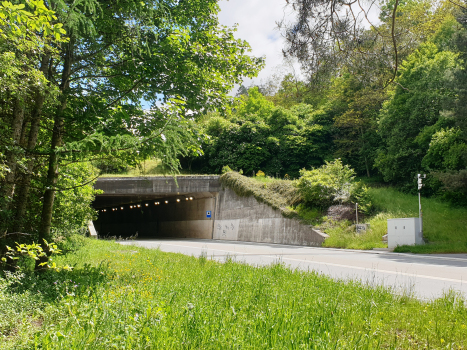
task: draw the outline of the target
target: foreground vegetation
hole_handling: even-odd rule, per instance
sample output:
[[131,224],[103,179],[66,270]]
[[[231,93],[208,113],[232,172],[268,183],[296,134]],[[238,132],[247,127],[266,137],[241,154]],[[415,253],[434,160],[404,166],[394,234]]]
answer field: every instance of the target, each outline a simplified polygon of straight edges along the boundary
[[398,349],[443,348],[459,349],[467,347],[467,312],[462,299],[450,294],[438,300],[424,302],[405,296],[395,296],[387,289],[366,286],[356,282],[337,282],[314,273],[289,270],[281,265],[257,268],[234,262],[228,258],[225,263],[212,262],[204,256],[198,258],[129,246],[123,246],[112,242],[81,239],[82,248],[60,258],[61,262],[76,265],[72,272],[49,271],[40,278],[32,274],[18,274],[0,280],[0,301],[2,308],[0,315],[0,348],[5,349],[140,349],[208,348],[275,349],[295,348],[332,349],[372,349],[385,348]]

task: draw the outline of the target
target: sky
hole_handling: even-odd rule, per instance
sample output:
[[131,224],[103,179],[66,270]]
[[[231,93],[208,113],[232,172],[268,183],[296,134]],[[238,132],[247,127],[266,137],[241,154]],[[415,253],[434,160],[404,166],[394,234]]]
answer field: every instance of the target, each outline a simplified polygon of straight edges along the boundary
[[236,37],[247,41],[250,45],[252,49],[251,55],[256,56],[266,56],[266,67],[259,73],[258,77],[251,80],[245,80],[243,85],[247,86],[264,82],[277,71],[287,69],[279,67],[283,64],[282,50],[285,42],[277,28],[276,22],[282,20],[285,16],[291,19],[290,14],[290,10],[285,10],[286,0],[221,0],[219,3],[221,10],[219,16],[219,20],[222,25],[232,26],[237,23],[239,28],[236,33]]
[[[248,87],[253,84],[259,84],[265,81],[274,74],[292,72],[292,68],[284,64],[283,59],[282,50],[285,45],[285,41],[277,27],[276,22],[285,19],[285,22],[294,22],[294,15],[290,7],[286,7],[286,0],[222,0],[218,3],[221,9],[219,16],[220,23],[224,25],[231,26],[238,23],[238,29],[236,33],[236,37],[247,41],[251,47],[253,56],[266,56],[266,67],[259,73],[258,77],[252,80],[246,79],[243,84]],[[372,5],[371,10],[368,15],[372,23],[377,24],[378,20],[379,9],[376,5]],[[293,67],[294,73],[297,77],[302,77],[298,63],[294,63]],[[369,27],[368,23],[364,21],[363,26]],[[233,89],[234,94],[238,88],[238,86]],[[355,8],[356,13],[359,13],[358,7]],[[368,10],[368,6],[364,7]]]

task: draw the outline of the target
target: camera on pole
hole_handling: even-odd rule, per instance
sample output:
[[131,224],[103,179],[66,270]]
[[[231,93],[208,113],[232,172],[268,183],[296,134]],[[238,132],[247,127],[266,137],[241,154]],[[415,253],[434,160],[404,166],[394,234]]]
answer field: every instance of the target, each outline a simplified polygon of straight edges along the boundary
[[422,180],[426,178],[426,174],[420,175],[422,174],[418,174],[418,191],[420,191],[423,186]]

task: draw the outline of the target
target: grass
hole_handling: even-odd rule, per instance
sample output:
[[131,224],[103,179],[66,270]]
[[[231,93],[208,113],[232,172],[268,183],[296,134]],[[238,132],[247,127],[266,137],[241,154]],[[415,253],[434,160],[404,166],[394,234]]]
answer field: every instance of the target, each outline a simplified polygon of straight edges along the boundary
[[[387,219],[394,218],[418,217],[418,197],[413,195],[405,194],[391,188],[383,187],[379,188],[370,188],[369,191],[372,201],[376,208],[377,214],[370,217],[364,221],[370,224],[370,229],[367,233],[360,235],[354,233],[355,229],[351,222],[346,221],[338,223],[332,223],[325,221],[321,228],[331,236],[325,242],[324,246],[355,249],[363,249],[382,248],[388,246],[380,240],[387,232]],[[424,253],[467,253],[467,208],[454,207],[435,198],[422,198],[424,239],[429,243],[424,245],[414,246],[405,246],[397,247],[394,251],[401,252]]]
[[375,248],[387,248],[387,243],[383,242],[382,238],[387,232],[387,219],[394,217],[389,213],[382,212],[364,221],[370,225],[370,229],[366,232],[362,234],[357,234],[353,223],[346,221],[335,222],[326,220],[320,226],[321,230],[327,233],[330,237],[325,240],[323,246],[328,247],[367,250]]
[[275,209],[279,209],[285,217],[296,217],[299,215],[292,206],[300,201],[300,195],[297,189],[291,181],[268,178],[269,177],[254,177],[252,178],[244,176],[236,172],[230,171],[232,172],[227,172],[220,177],[220,181],[223,186],[230,188],[238,195],[242,197],[254,196],[259,202],[265,203]]
[[[396,251],[403,252],[426,253],[463,253],[467,252],[467,208],[463,207],[454,207],[447,203],[435,198],[422,198],[423,220],[423,226],[424,236],[428,244],[420,246],[408,246],[398,247]],[[381,210],[391,213],[391,217],[418,217],[418,197],[413,195],[404,194],[390,188],[370,189],[371,195],[376,206]]]
[[[134,167],[130,167],[126,170],[119,173],[105,173],[101,174],[101,177],[136,177],[143,176],[166,175],[173,175],[164,168],[160,159],[147,159],[140,164],[140,166]],[[190,175],[193,173],[187,169],[181,169],[180,172],[181,175]]]
[[128,246],[122,246],[113,242],[87,240],[84,247],[59,259],[76,267],[72,272],[49,272],[39,277],[29,273],[16,278],[0,279],[0,299],[2,306],[0,317],[0,348],[5,349],[297,349],[459,349],[467,347],[467,311],[463,300],[451,293],[440,299],[428,302],[419,301],[407,296],[396,296],[383,287],[370,287],[357,282],[335,281],[312,272],[292,271],[279,264],[257,268],[227,260],[223,263],[209,261],[205,255],[199,258]]

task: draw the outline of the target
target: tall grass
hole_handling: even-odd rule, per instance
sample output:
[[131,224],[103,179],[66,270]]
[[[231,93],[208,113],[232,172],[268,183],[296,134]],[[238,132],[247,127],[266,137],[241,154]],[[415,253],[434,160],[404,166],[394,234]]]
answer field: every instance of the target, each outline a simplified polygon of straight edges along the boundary
[[[370,229],[367,233],[360,235],[355,233],[355,227],[349,222],[331,223],[327,221],[322,225],[322,229],[331,236],[325,242],[325,246],[356,249],[366,249],[379,248],[387,246],[382,240],[382,236],[387,233],[387,219],[396,218],[418,217],[418,197],[413,195],[405,194],[391,188],[370,188],[369,193],[377,213],[364,221],[370,224]],[[424,237],[428,244],[417,246],[409,246],[397,247],[394,251],[403,252],[426,253],[460,253],[467,252],[467,208],[454,207],[449,204],[434,198],[422,198],[423,220]]]
[[[452,294],[431,302],[422,302],[406,296],[396,296],[381,287],[369,287],[356,282],[335,281],[312,272],[292,271],[279,264],[257,268],[233,262],[230,257],[224,264],[209,260],[205,255],[199,258],[134,247],[103,241],[92,241],[76,252],[60,259],[76,266],[73,272],[49,273],[39,279],[33,275],[28,275],[0,290],[2,309],[14,308],[19,299],[23,298],[22,306],[37,305],[24,312],[8,313],[10,328],[0,328],[0,348],[5,349],[293,349],[459,349],[467,347],[467,312],[463,300]],[[7,316],[0,312],[0,326]]]
[[[427,252],[442,252],[446,253],[467,252],[467,208],[453,206],[436,198],[422,198],[423,222],[424,236],[428,243],[427,245],[410,247],[406,246],[397,249],[397,251]],[[375,205],[380,210],[390,213],[392,217],[418,217],[418,197],[413,195],[404,194],[390,188],[375,188],[369,190]]]

